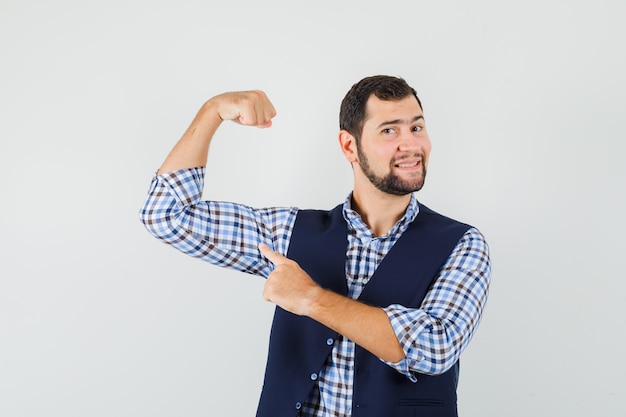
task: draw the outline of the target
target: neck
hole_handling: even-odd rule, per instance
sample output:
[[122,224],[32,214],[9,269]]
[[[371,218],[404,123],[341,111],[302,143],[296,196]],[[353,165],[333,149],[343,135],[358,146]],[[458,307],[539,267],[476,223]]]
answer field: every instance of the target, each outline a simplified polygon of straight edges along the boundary
[[364,222],[373,232],[376,237],[381,236],[387,233],[405,213],[411,198],[411,194],[399,196],[382,192],[369,184],[369,186],[359,187],[355,186],[352,196],[352,208],[359,213]]

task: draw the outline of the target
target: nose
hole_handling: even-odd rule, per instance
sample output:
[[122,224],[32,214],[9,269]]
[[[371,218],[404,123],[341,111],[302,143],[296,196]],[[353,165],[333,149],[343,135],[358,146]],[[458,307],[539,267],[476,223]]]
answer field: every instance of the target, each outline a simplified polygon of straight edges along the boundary
[[402,135],[398,144],[398,150],[404,152],[421,152],[423,149],[423,143],[424,139],[418,136],[413,132],[409,131],[405,131]]

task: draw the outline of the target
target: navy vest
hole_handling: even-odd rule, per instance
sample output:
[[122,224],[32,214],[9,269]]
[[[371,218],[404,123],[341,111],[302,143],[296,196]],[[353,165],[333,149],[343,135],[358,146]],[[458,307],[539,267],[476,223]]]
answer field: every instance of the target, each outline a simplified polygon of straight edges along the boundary
[[[438,214],[421,204],[418,215],[384,258],[359,297],[359,301],[382,307],[398,303],[408,307],[419,307],[432,282],[462,236],[471,227]],[[339,334],[312,319],[295,315],[277,307],[272,326],[265,378],[256,417],[296,417],[303,403],[316,383],[317,377]],[[415,383],[399,373],[359,346],[355,348],[355,374],[352,416],[391,417],[417,416],[432,417],[457,417],[456,386],[458,372],[458,363],[445,373],[435,376],[419,375]],[[322,287],[347,296],[345,273],[347,241],[347,226],[340,205],[330,211],[304,210],[298,212],[289,246],[287,257],[296,261]]]

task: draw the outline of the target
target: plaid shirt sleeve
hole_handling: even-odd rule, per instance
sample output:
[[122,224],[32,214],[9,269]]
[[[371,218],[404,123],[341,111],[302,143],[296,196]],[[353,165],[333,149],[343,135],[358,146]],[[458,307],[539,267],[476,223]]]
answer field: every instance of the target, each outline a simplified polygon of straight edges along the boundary
[[415,373],[435,375],[445,372],[457,362],[461,353],[467,346],[480,321],[487,298],[491,275],[491,268],[488,247],[482,234],[472,227],[459,241],[419,308],[408,308],[401,305],[392,305],[385,308],[394,330],[405,353],[405,359],[396,363],[385,362],[412,380],[416,380]]
[[270,208],[258,209],[234,203],[201,200],[204,183],[205,167],[199,167],[158,175],[153,178],[148,195],[139,214],[140,219],[148,231],[158,239],[191,256],[196,257],[215,265],[265,277],[267,277],[273,268],[272,264],[259,253],[258,244],[262,242],[285,256],[294,221],[298,210],[294,208]]

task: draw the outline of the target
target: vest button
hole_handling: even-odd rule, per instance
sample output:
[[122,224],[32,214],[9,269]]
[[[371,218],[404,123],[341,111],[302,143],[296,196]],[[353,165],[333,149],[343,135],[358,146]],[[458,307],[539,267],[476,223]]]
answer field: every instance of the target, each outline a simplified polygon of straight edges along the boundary
[[334,340],[333,338],[329,338],[326,340],[326,344],[329,346],[330,346],[334,344]]
[[318,377],[318,376],[316,373],[312,373],[310,377],[311,379],[311,380],[315,381]]
[[300,410],[302,406],[303,405],[299,402],[298,401],[295,405],[295,408],[298,410]]

